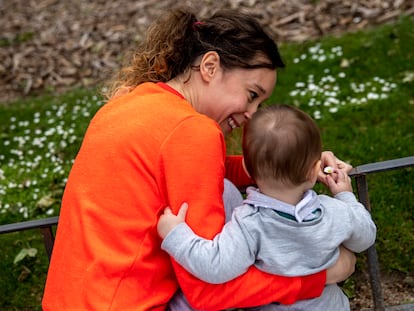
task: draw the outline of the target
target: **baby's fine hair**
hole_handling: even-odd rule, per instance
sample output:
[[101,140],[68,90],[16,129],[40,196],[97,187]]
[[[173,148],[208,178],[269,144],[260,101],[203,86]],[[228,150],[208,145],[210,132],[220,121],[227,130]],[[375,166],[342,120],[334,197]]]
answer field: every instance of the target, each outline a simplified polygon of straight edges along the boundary
[[319,130],[314,120],[306,113],[292,106],[281,104],[275,104],[259,109],[247,123],[244,130],[243,145],[243,152],[246,168],[250,175],[256,180],[260,180],[269,182],[274,181],[282,182],[288,185],[298,185],[306,181],[311,171],[315,164],[320,158],[322,150],[322,144]]
[[165,82],[192,69],[198,69],[194,65],[197,58],[209,51],[216,51],[220,57],[221,64],[225,69],[242,68],[268,68],[273,69],[285,67],[275,42],[264,30],[257,20],[251,16],[234,10],[225,10],[216,12],[212,17],[200,20],[188,8],[177,8],[163,15],[153,24],[148,29],[145,40],[141,43],[126,66],[122,68],[110,85],[107,94],[109,98],[120,87],[133,87],[145,82]]

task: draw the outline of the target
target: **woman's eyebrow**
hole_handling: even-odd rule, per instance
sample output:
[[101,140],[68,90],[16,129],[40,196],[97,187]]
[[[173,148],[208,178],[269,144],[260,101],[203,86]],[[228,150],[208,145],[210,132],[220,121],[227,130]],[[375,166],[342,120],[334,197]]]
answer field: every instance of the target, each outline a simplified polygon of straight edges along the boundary
[[258,84],[254,84],[257,89],[258,89],[260,93],[265,94],[266,92],[263,87]]

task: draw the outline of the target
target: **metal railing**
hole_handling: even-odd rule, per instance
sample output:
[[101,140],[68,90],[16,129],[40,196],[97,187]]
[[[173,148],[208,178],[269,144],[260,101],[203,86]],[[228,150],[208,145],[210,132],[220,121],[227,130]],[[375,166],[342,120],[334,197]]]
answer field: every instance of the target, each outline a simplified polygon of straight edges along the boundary
[[[371,207],[369,198],[368,189],[367,175],[387,171],[400,169],[412,166],[414,166],[414,156],[408,157],[362,165],[356,167],[348,174],[355,179],[359,201],[371,212]],[[368,267],[373,298],[374,308],[375,311],[384,311],[386,310],[383,297],[380,274],[379,263],[375,244],[367,250],[367,255]],[[414,304],[409,307],[409,309],[403,309],[405,310],[414,310]]]
[[[414,156],[402,158],[356,166],[349,175],[356,180],[357,192],[360,201],[370,212],[371,209],[368,192],[368,188],[367,175],[381,172],[406,168],[414,165]],[[42,234],[47,254],[50,261],[54,243],[54,238],[53,227],[57,225],[59,216],[36,220],[26,221],[12,224],[0,225],[0,234],[39,228]],[[381,285],[379,264],[375,244],[367,250],[367,255],[368,267],[375,311],[386,311],[383,297]],[[395,308],[394,306],[388,310],[397,310],[414,311],[414,304],[410,304]]]
[[56,217],[52,217],[41,219],[26,221],[15,223],[0,225],[0,234],[15,232],[28,230],[33,229],[40,229],[43,239],[47,255],[50,261],[54,243],[54,239],[55,239],[53,230],[53,226],[57,226],[59,217],[55,216]]

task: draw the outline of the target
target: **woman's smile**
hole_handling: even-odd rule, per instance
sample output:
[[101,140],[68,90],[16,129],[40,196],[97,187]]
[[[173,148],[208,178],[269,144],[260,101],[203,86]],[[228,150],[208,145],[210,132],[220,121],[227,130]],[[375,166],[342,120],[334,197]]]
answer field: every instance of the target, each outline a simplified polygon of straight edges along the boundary
[[240,126],[236,120],[231,116],[230,116],[227,121],[228,121],[228,124],[232,130]]

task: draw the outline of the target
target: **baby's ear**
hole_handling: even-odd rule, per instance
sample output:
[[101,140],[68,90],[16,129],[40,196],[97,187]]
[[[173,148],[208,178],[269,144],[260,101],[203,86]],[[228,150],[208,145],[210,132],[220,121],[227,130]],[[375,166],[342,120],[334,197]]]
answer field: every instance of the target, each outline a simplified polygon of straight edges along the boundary
[[242,161],[242,166],[246,174],[250,179],[251,177],[245,165],[245,161],[243,156]]

